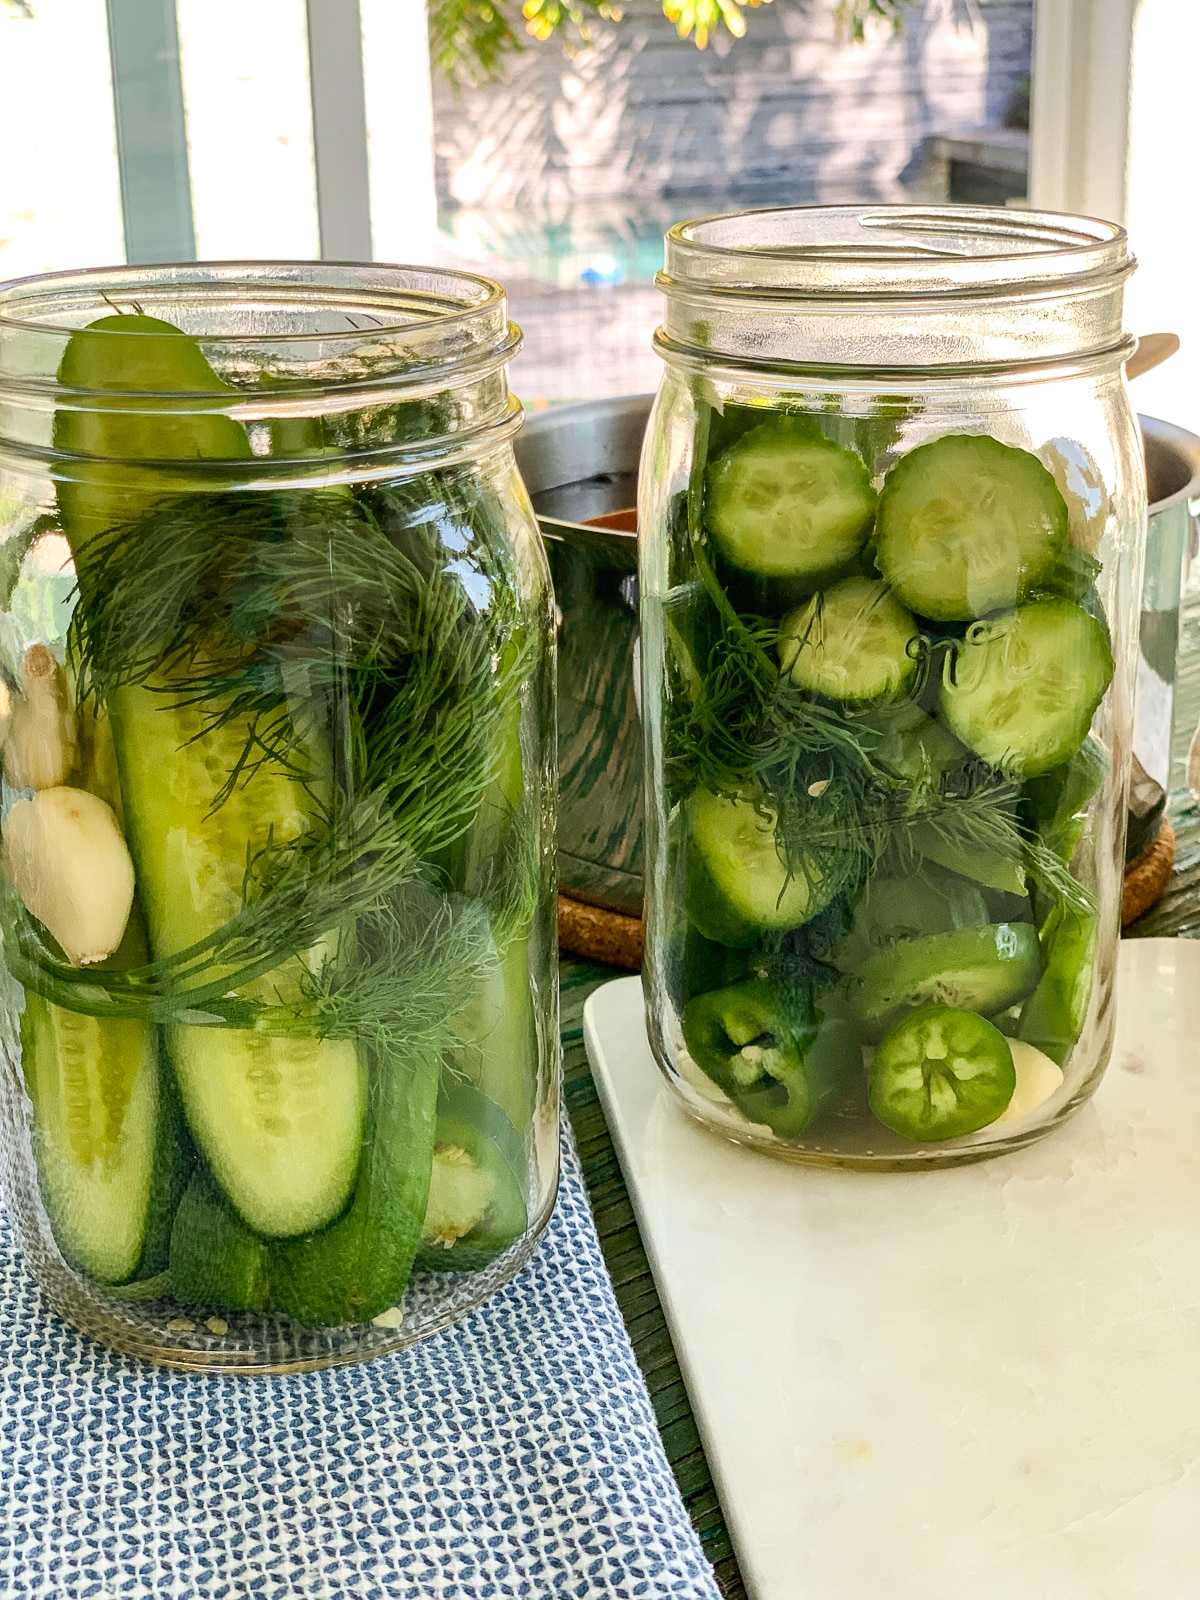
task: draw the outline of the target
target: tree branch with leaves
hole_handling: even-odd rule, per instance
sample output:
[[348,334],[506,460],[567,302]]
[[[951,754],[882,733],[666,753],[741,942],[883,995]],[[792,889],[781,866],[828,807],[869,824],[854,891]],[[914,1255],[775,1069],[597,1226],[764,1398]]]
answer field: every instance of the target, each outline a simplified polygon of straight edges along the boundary
[[[427,0],[432,60],[440,73],[456,86],[478,85],[500,77],[510,56],[524,48],[526,35],[543,44],[556,38],[570,48],[590,43],[597,23],[621,23],[624,11],[618,0],[523,0],[447,0]],[[663,12],[681,38],[690,38],[699,49],[705,49],[714,33],[723,29],[737,39],[746,34],[746,13],[771,0],[661,0]],[[850,40],[863,41],[869,20],[880,19],[899,29],[905,12],[917,0],[836,0],[833,13],[840,34]]]

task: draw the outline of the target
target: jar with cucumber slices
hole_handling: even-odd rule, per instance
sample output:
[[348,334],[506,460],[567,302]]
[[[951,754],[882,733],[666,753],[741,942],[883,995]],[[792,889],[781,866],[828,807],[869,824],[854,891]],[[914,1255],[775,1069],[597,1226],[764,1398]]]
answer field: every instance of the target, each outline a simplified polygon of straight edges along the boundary
[[931,1166],[971,1160],[1023,1144],[1055,1125],[1093,1091],[1110,1052],[1144,504],[1141,455],[1123,381],[1122,284],[1133,266],[1120,228],[1080,218],[968,208],[841,207],[746,213],[679,225],[667,236],[664,322],[656,340],[666,368],[644,446],[640,495],[643,706],[648,758],[647,1015],[654,1055],[689,1112],[731,1137],[795,1160],[863,1167]]
[[553,908],[553,625],[546,560],[511,454],[519,413],[505,380],[517,338],[498,285],[465,275],[396,267],[297,266],[126,268],[0,286],[0,901],[3,1148],[23,1247],[52,1304],[77,1326],[126,1351],[201,1370],[290,1370],[364,1358],[443,1326],[505,1281],[525,1261],[551,1209],[557,1179],[557,997]]

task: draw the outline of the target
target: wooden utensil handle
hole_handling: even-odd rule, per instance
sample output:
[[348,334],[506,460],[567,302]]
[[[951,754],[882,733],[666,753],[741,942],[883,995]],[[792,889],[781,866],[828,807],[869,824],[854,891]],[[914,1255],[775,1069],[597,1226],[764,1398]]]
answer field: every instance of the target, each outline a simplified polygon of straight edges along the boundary
[[1155,333],[1139,336],[1135,351],[1125,364],[1127,378],[1132,379],[1156,367],[1176,353],[1180,347],[1180,337],[1173,333]]

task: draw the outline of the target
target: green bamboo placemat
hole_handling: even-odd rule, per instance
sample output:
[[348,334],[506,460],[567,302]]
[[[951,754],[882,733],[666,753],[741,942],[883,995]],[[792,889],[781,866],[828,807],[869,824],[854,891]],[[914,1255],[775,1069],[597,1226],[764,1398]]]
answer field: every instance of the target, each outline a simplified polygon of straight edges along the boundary
[[726,1600],[747,1600],[744,1587],[615,1152],[593,1082],[583,1041],[582,1012],[587,995],[608,978],[628,975],[608,967],[563,958],[561,970],[562,1031],[565,1096],[604,1255],[639,1364],[645,1376],[666,1450],[690,1515]]

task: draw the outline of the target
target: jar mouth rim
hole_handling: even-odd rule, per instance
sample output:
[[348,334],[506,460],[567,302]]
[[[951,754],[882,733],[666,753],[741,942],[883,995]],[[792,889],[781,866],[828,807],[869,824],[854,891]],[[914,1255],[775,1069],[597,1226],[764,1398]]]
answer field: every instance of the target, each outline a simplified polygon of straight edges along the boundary
[[1127,276],[1133,269],[1126,232],[1120,225],[1100,219],[1055,212],[955,205],[847,205],[776,207],[713,214],[679,222],[666,233],[662,290],[777,290],[802,298],[832,298],[875,293],[883,297],[948,296],[1018,284],[1024,289],[1070,286],[1082,280]]
[[[268,292],[296,301],[320,299],[333,313],[345,315],[349,325],[342,329],[241,330],[220,325],[204,331],[202,337],[233,347],[343,342],[351,346],[369,337],[420,335],[499,315],[506,325],[506,294],[500,283],[481,275],[455,269],[413,265],[301,260],[234,260],[86,268],[28,276],[0,282],[0,336],[8,331],[66,338],[85,324],[19,314],[21,305],[81,304],[90,299],[97,318],[141,301],[192,295],[209,305]],[[369,306],[394,309],[393,320],[382,320]],[[365,327],[349,321],[360,301],[359,315],[370,319]]]
[[[158,419],[204,412],[223,414],[250,431],[254,453],[278,461],[281,450],[267,443],[271,428],[310,413],[368,420],[396,406],[424,406],[408,414],[422,441],[474,439],[479,447],[510,429],[506,366],[520,346],[520,332],[509,320],[503,286],[476,274],[435,267],[308,260],[142,264],[48,274],[0,283],[0,394],[8,417],[0,444],[21,453],[45,448],[59,411],[140,413]],[[185,363],[179,384],[154,350],[144,368],[134,363],[125,383],[96,382],[88,362],[63,368],[68,344],[87,327],[89,347],[109,331],[91,325],[126,309],[159,319],[188,336],[208,363]],[[137,325],[110,330],[125,339],[162,337]]]

